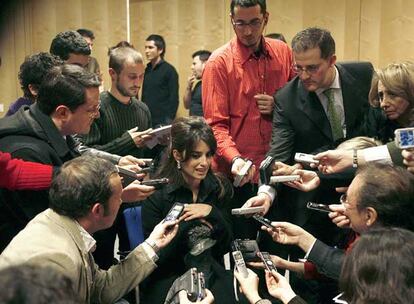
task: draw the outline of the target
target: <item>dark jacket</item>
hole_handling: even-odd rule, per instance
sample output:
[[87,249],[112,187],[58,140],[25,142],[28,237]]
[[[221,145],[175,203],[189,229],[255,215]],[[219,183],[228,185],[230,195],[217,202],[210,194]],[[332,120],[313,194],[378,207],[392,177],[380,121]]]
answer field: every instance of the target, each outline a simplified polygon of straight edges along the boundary
[[[145,282],[149,288],[143,292],[146,303],[157,303],[167,295],[168,290],[175,278],[181,275],[187,270],[184,259],[189,250],[187,243],[187,233],[189,228],[200,221],[198,220],[184,222],[180,222],[178,233],[168,246],[162,249],[159,253],[158,267]],[[212,173],[208,173],[205,179],[201,182],[197,202],[211,205],[212,209],[209,215],[203,219],[212,224],[213,228],[212,237],[217,241],[211,250],[213,257],[218,263],[222,263],[223,255],[230,250],[230,243],[232,239],[232,235],[230,213],[230,205],[231,196],[228,192],[223,198],[219,199],[220,186],[216,178]],[[156,225],[163,220],[175,202],[178,202],[190,204],[193,200],[192,191],[186,187],[170,184],[165,187],[157,191],[143,203],[142,212],[144,234],[147,238]],[[231,285],[231,278],[230,281],[224,280]]]
[[[331,130],[329,122],[322,105],[316,93],[307,91],[299,77],[296,77],[280,90],[279,90],[275,96],[276,103],[273,115],[273,124],[271,145],[268,155],[274,156],[276,160],[288,163],[292,163],[295,152],[311,153],[335,148],[337,144],[332,138]],[[373,69],[372,65],[367,62],[360,62],[356,63],[345,63],[336,65],[339,73],[345,114],[346,131],[346,138],[350,138],[361,135],[364,119],[367,114],[369,106],[368,101],[368,95],[370,88]]]
[[[78,156],[79,154],[75,149],[76,143],[71,136],[66,136],[66,139],[61,135],[49,116],[42,113],[36,103],[30,107],[23,107],[14,115],[0,119],[0,150],[9,153],[15,158],[56,166],[60,166],[66,161]],[[48,208],[48,191],[9,191],[4,189],[0,189],[0,252],[13,236],[22,229],[34,216]]]

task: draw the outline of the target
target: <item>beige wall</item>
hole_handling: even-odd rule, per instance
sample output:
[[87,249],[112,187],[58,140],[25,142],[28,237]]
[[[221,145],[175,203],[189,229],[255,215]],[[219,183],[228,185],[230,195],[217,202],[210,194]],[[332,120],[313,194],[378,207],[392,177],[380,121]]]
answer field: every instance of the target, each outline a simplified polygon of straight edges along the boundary
[[[403,60],[414,60],[414,1],[407,0],[267,0],[270,17],[266,32],[282,32],[289,42],[296,32],[306,27],[317,26],[327,28],[332,32],[337,44],[337,55],[339,60],[368,60],[378,67],[383,67],[389,62]],[[127,34],[126,17],[127,13],[126,0],[13,0],[14,4],[0,9],[0,55],[4,61],[0,71],[0,101],[7,105],[21,95],[17,80],[19,66],[26,55],[36,52],[48,50],[51,41],[57,32],[81,27],[90,28],[95,32],[96,38],[93,54],[100,63],[104,74],[105,86],[110,85],[107,70],[107,48],[121,40],[126,40]],[[175,66],[180,76],[180,100],[185,87],[191,64],[191,54],[198,49],[208,49],[213,50],[228,41],[233,35],[228,15],[230,0],[130,0],[130,18],[131,42],[142,52],[145,38],[152,33],[158,33],[165,37],[167,44],[166,60]],[[179,116],[187,113],[180,104]]]

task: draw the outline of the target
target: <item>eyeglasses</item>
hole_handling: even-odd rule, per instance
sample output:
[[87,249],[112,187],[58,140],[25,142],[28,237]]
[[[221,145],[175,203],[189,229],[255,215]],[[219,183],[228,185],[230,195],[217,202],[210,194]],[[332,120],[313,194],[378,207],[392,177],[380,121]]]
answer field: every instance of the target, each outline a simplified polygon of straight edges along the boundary
[[101,104],[100,100],[98,104],[99,105],[97,105],[91,109],[90,109],[86,111],[88,114],[90,118],[95,118],[99,113],[100,108]]
[[316,73],[319,69],[321,65],[321,64],[314,65],[310,65],[303,67],[299,65],[295,64],[292,66],[293,71],[298,74],[302,74],[304,72],[309,73],[307,74],[312,75]]
[[232,20],[232,23],[234,27],[238,30],[242,30],[248,26],[251,28],[256,30],[259,29],[262,24],[264,19],[255,19],[247,23],[240,21],[234,22],[236,21]]
[[352,206],[352,208],[348,201],[347,194],[345,193],[341,195],[340,199],[340,203],[344,206],[346,210],[356,209],[358,207],[356,206]]

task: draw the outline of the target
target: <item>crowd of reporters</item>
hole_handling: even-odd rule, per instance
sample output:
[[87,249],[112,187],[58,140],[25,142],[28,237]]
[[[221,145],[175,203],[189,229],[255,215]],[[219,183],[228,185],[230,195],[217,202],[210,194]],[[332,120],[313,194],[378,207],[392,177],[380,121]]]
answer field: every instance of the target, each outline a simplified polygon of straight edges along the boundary
[[[257,101],[257,114],[270,126],[269,117],[273,119],[272,140],[267,133],[269,152],[255,155],[252,167],[246,155],[234,153],[249,140],[228,143],[222,104],[211,110],[211,100],[218,92],[213,90],[206,97],[204,118],[195,116],[176,118],[171,124],[169,135],[152,151],[144,147],[153,137],[149,109],[136,99],[142,81],[143,57],[130,45],[116,46],[109,51],[112,88],[98,99],[102,77],[73,64],[71,56],[56,57],[44,52],[35,55],[21,66],[22,75],[32,68],[39,70],[38,80],[21,79],[25,97],[11,107],[7,118],[0,119],[0,142],[1,202],[0,229],[1,233],[0,282],[4,287],[0,294],[0,302],[39,303],[46,301],[60,303],[121,303],[136,286],[140,286],[139,294],[134,295],[143,303],[275,303],[325,303],[333,299],[350,303],[409,303],[413,295],[414,254],[414,146],[401,144],[401,133],[414,131],[414,64],[410,62],[393,63],[374,72],[371,63],[336,64],[333,39],[327,30],[308,27],[293,38],[293,70],[290,65],[281,89],[272,97],[264,93],[254,97]],[[262,33],[268,17],[264,0],[238,1],[231,2],[231,16],[238,43],[247,47],[244,30],[257,28],[259,46],[266,41]],[[324,117],[329,139],[314,137],[303,119],[303,126],[297,126],[295,103],[285,102],[302,94],[322,104],[309,112]],[[340,86],[342,105],[338,119],[329,109],[332,96],[321,89],[331,71],[334,77],[327,82],[340,83],[342,78],[359,78],[361,88],[354,88],[355,98],[362,97],[363,103],[351,106],[346,99],[346,85]],[[132,206],[141,206],[144,241],[135,248],[130,248],[121,211]],[[241,238],[251,238],[258,250],[254,253],[269,251],[271,264],[278,268],[268,268],[264,259],[226,261],[226,253],[241,250],[233,245]],[[217,79],[210,76],[220,70],[218,51],[207,64],[207,80],[202,90],[208,90]],[[234,208],[259,208],[258,216],[268,224],[259,223],[249,216],[237,218],[231,213]],[[122,260],[114,262],[113,253],[115,234],[119,235]],[[145,186],[144,180],[167,177],[168,185]],[[321,63],[298,65],[310,59],[303,56],[316,50]],[[254,8],[263,19],[244,20],[237,18],[241,12],[254,15]],[[220,162],[228,162],[226,148],[232,151],[227,176],[220,170]],[[52,42],[51,51],[63,35],[79,40],[80,35],[68,30]],[[126,186],[120,167],[132,172],[133,182]],[[127,71],[134,74],[134,86],[123,87]],[[132,108],[112,111],[116,98]],[[295,178],[271,186],[272,176]],[[154,161],[146,172],[145,155],[154,155]],[[108,143],[92,145],[93,138],[103,139],[105,132]],[[292,155],[303,152],[309,153],[310,161]],[[90,55],[85,42],[81,42],[84,56]],[[109,124],[111,120],[127,122],[125,126]],[[249,60],[260,60],[262,49]],[[179,216],[171,215],[178,203]],[[120,134],[108,136],[115,129]],[[139,123],[143,129],[132,127]]]

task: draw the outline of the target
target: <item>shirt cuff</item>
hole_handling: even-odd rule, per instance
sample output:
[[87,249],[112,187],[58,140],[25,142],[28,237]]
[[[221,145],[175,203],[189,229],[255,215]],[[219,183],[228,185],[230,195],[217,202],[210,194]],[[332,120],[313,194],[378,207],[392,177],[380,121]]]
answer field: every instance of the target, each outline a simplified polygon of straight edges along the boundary
[[151,260],[155,263],[157,262],[159,258],[155,251],[154,250],[148,243],[144,242],[140,245],[142,245],[144,250]]
[[306,253],[304,259],[306,262],[308,258],[310,253],[312,250],[317,240],[316,237],[309,249]]
[[262,193],[267,194],[271,199],[271,203],[273,202],[276,196],[276,189],[269,185],[261,185],[258,190],[258,193],[256,194]]
[[379,162],[387,164],[392,164],[391,156],[386,145],[382,145],[384,146],[380,146],[363,149],[362,151],[365,162]]

